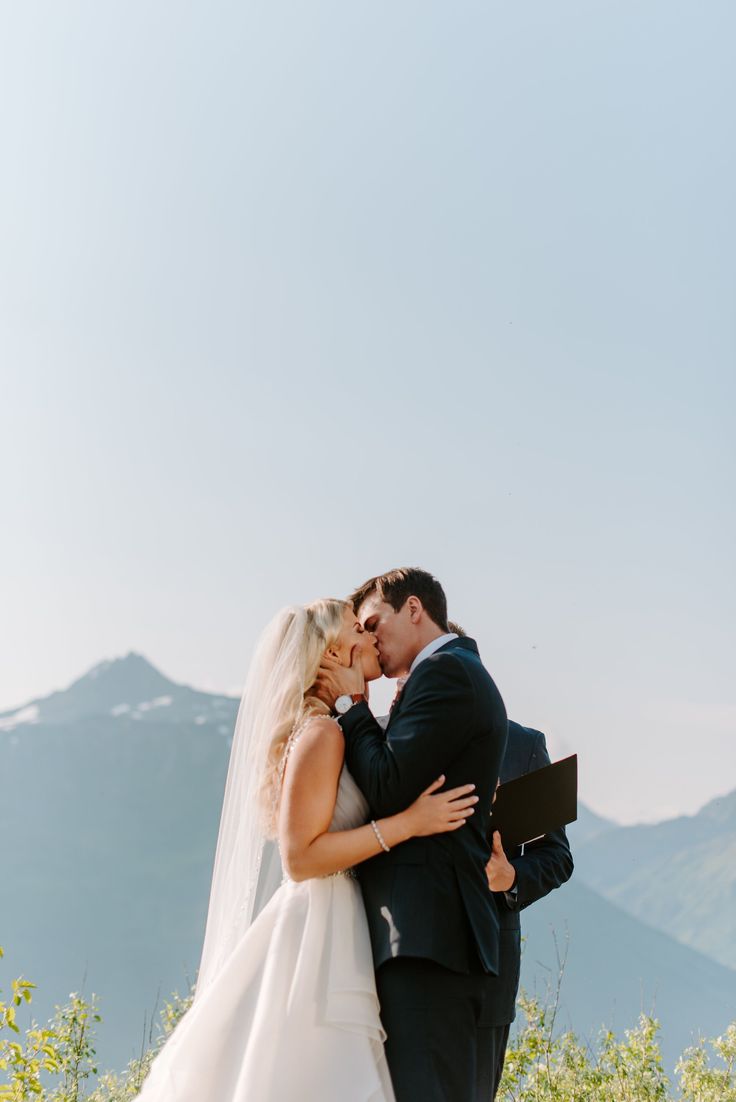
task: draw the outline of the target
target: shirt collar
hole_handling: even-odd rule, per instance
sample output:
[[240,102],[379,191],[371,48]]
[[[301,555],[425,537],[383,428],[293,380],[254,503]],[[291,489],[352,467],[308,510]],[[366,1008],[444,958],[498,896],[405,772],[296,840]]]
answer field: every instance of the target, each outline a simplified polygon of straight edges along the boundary
[[451,632],[442,635],[434,639],[423,648],[415,657],[410,667],[409,673],[411,674],[421,662],[428,658],[436,651],[447,643],[459,637],[456,633]]

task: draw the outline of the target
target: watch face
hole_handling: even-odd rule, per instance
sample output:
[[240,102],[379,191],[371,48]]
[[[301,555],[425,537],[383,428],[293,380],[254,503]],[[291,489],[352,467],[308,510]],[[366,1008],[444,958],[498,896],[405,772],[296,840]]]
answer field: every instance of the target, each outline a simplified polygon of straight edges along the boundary
[[343,695],[338,697],[335,703],[335,710],[340,714],[345,714],[352,706],[353,701],[349,695]]

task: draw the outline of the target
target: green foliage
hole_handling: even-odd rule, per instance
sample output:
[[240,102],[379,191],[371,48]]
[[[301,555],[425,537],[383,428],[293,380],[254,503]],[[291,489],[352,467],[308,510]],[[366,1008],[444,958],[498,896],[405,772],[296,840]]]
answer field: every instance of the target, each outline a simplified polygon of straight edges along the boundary
[[[736,1102],[736,1022],[731,1024],[722,1036],[710,1042],[704,1040],[686,1051],[676,1067],[679,1093],[674,1092],[663,1068],[657,1037],[660,1024],[653,1018],[642,1014],[636,1027],[625,1032],[622,1040],[609,1031],[602,1032],[595,1046],[586,1046],[571,1032],[554,1034],[556,1003],[550,1007],[522,994],[519,1001],[524,1023],[510,1042],[498,1095],[499,1102],[665,1102],[678,1096],[685,1102]],[[717,1059],[716,1066],[709,1060],[707,1048],[711,1048]]]
[[[736,1102],[736,1022],[730,1024],[724,1034],[710,1042],[701,1041],[699,1045],[689,1048],[678,1063],[676,1070],[679,1077],[682,1098],[688,1102]],[[708,1061],[706,1046],[713,1050],[721,1066],[711,1066]]]
[[[83,1095],[85,1081],[98,1072],[94,1062],[93,1024],[101,1020],[96,1008],[94,995],[89,1003],[77,993],[70,994],[68,1002],[62,1007],[57,1006],[52,1020],[44,1028],[32,1023],[21,1039],[15,1011],[23,1002],[31,1003],[34,984],[19,977],[12,981],[10,1002],[0,1001],[0,1033],[7,1029],[14,1037],[0,1037],[0,1071],[4,1073],[5,1081],[0,1083],[0,1101],[5,1102],[25,1102],[30,1099],[40,1099],[44,1102],[79,1102]],[[0,947],[0,958],[4,955]]]
[[636,1028],[627,1031],[622,1041],[609,1031],[602,1033],[594,1051],[583,1045],[573,1033],[554,1034],[554,1013],[538,1001],[521,995],[520,1006],[525,1022],[509,1045],[499,1096],[500,1102],[581,1102],[594,1099],[609,1102],[665,1102],[670,1097],[656,1037],[659,1024],[653,1019],[642,1015]]
[[[642,1015],[636,1027],[626,1032],[622,1040],[606,1030],[592,1047],[582,1043],[572,1032],[555,1033],[556,1000],[546,1004],[521,994],[519,1003],[524,1022],[510,1042],[497,1102],[669,1102],[677,1096],[685,1102],[736,1102],[736,1021],[720,1037],[710,1041],[702,1040],[683,1054],[676,1068],[679,1094],[675,1094],[663,1069],[657,1037],[659,1026],[654,1018]],[[22,1038],[15,1011],[23,1003],[31,1003],[34,984],[21,978],[13,981],[9,1001],[0,1004],[0,1102],[111,1102],[130,1102],[137,1097],[155,1056],[191,1005],[193,992],[183,997],[175,993],[160,1013],[159,1032],[154,1039],[152,1026],[139,1056],[120,1074],[99,1074],[95,1065],[94,1029],[101,1019],[96,1009],[94,994],[90,1002],[73,992],[64,1006],[56,1007],[54,1017],[44,1029],[33,1022]]]
[[165,1003],[160,1015],[160,1032],[154,1041],[149,1034],[149,1044],[138,1060],[132,1060],[122,1074],[108,1073],[101,1076],[96,1089],[90,1096],[89,1102],[128,1102],[137,1096],[146,1077],[154,1058],[183,1015],[190,1008],[194,993],[190,991],[188,995],[183,997],[174,992],[171,1001]]

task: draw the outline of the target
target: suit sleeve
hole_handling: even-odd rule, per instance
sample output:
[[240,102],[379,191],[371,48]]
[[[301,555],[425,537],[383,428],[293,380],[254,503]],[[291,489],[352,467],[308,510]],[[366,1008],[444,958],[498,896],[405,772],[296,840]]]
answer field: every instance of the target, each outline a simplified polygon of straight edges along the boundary
[[[509,859],[516,871],[516,899],[512,909],[521,910],[540,899],[567,881],[573,873],[573,860],[565,829],[561,828],[546,835],[541,839],[527,844],[522,855]],[[529,772],[551,764],[544,737],[540,732],[528,765]]]
[[448,768],[472,737],[474,729],[475,693],[462,661],[451,654],[438,653],[421,663],[412,676],[400,712],[385,734],[365,703],[355,706],[340,719],[346,742],[346,761],[348,768],[366,797],[374,816],[385,816],[397,813],[408,807],[427,786]]

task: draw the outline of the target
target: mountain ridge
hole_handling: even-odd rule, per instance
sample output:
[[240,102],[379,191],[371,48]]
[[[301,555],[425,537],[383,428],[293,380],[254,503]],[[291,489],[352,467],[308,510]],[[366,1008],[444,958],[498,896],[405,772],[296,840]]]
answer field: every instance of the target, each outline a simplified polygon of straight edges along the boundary
[[[143,656],[130,652],[125,658],[102,661],[54,697],[58,707],[39,709],[38,720],[0,729],[0,769],[6,795],[0,803],[0,833],[7,839],[3,882],[8,888],[0,902],[5,950],[39,987],[32,1012],[42,1018],[85,975],[101,999],[105,1023],[98,1049],[101,1065],[121,1067],[138,1050],[143,1014],[152,1008],[158,989],[164,996],[192,978],[199,958],[230,743],[239,704],[236,698],[200,692],[165,678]],[[573,881],[523,913],[522,920],[527,942],[523,967],[527,987],[556,970],[549,931],[572,931],[570,955],[562,987],[566,1017],[581,1035],[595,1029],[617,1009],[616,1027],[632,1026],[640,1008],[640,987],[650,1001],[657,990],[666,1032],[662,1042],[669,1060],[694,1027],[709,1032],[724,1028],[730,990],[736,991],[736,973],[689,948],[655,925],[625,913],[625,908],[578,880],[579,855],[616,844],[625,829],[581,806],[581,817],[570,829],[576,868]],[[730,829],[731,795],[706,804],[701,829],[709,840]],[[171,696],[170,703],[153,705],[159,696]],[[113,714],[114,700],[129,707]]]
[[237,699],[226,695],[206,692],[175,682],[160,672],[146,657],[131,650],[124,656],[101,661],[65,688],[31,700],[17,708],[0,712],[0,730],[13,731],[21,727],[34,727],[40,724],[72,725],[99,716],[126,717],[135,722],[150,722],[154,713],[157,722],[180,722],[192,720],[201,723],[229,720],[238,703]]
[[700,951],[727,967],[736,968],[736,944],[734,940],[736,925],[736,791],[709,801],[697,814],[679,816],[659,823],[626,826],[588,838],[575,849],[575,864],[578,877],[610,902],[619,906],[629,914],[669,934],[682,943]]

